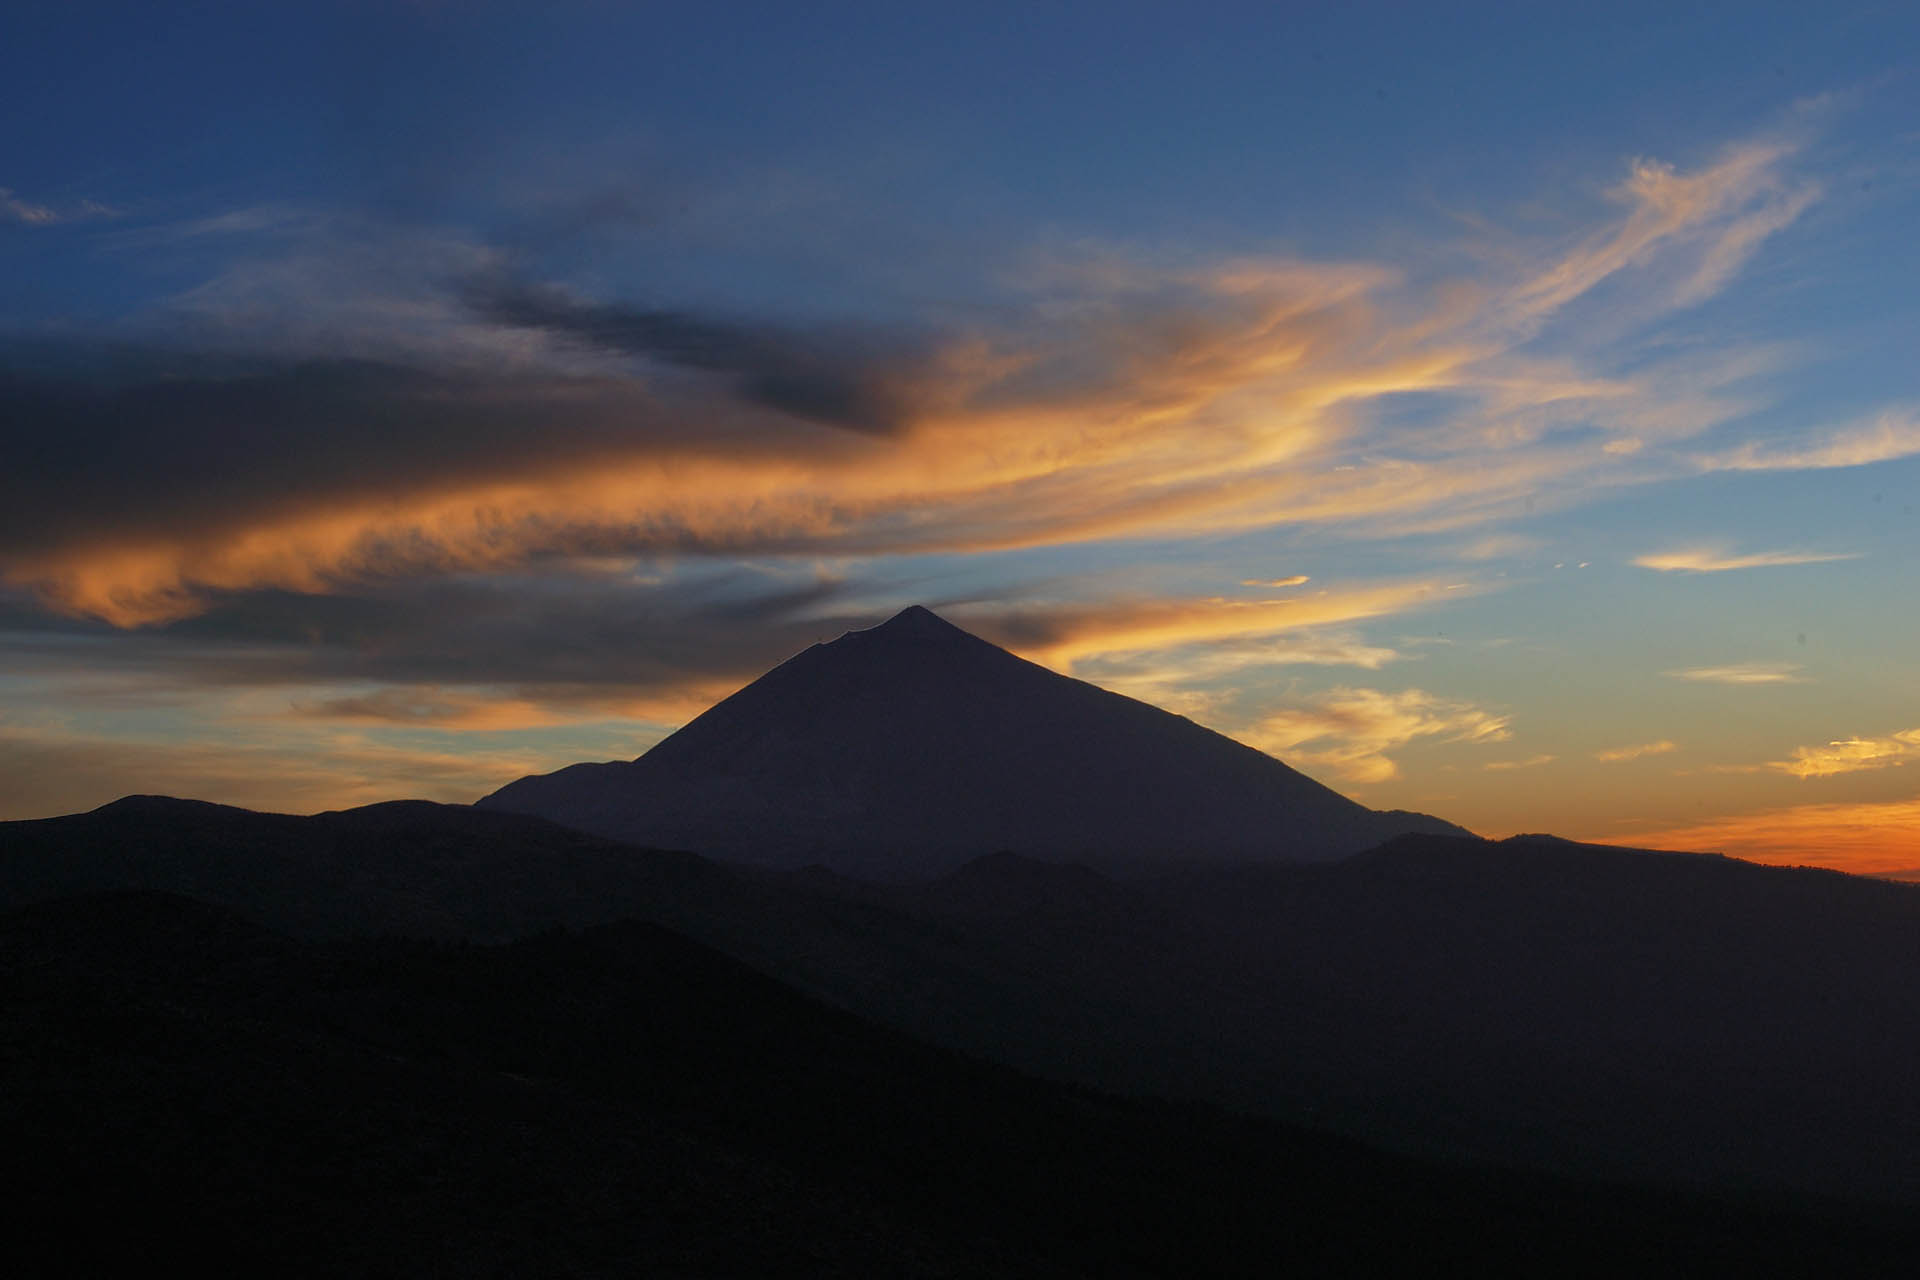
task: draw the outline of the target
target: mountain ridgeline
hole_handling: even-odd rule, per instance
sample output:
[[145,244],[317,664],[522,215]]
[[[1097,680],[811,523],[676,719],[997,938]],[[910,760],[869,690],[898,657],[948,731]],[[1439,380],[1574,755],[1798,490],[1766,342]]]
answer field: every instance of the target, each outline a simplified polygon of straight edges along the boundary
[[817,865],[898,880],[938,874],[982,854],[1006,851],[1052,860],[1134,864],[1319,861],[1363,851],[1402,833],[1468,834],[1426,814],[1371,811],[1265,754],[1179,716],[1026,662],[915,605],[878,626],[810,647],[721,702],[632,762],[582,764],[514,782],[480,801],[478,807],[532,815],[608,838],[773,867]]

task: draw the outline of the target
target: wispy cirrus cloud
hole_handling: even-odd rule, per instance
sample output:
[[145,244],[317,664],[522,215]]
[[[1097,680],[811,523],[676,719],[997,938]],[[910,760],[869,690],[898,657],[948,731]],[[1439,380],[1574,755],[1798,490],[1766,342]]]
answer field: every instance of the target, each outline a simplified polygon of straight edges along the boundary
[[60,220],[59,216],[51,207],[21,199],[8,188],[0,187],[0,220],[21,225],[34,226],[52,225]]
[[1472,561],[1487,561],[1513,558],[1539,552],[1543,544],[1539,538],[1514,534],[1489,534],[1451,548],[1451,553],[1461,559]]
[[40,228],[80,220],[115,216],[117,211],[108,206],[92,200],[84,200],[75,204],[59,207],[23,198],[9,188],[0,187],[0,224],[10,223],[15,225]]
[[1679,747],[1673,741],[1665,739],[1646,743],[1629,745],[1604,750],[1594,753],[1594,759],[1604,763],[1615,763],[1629,761],[1643,757],[1666,754],[1676,751]]
[[1423,737],[1458,743],[1492,743],[1510,738],[1509,719],[1463,701],[1439,697],[1414,687],[1396,692],[1342,686],[1318,696],[1306,704],[1273,711],[1233,736],[1297,764],[1326,767],[1345,780],[1360,783],[1376,783],[1396,778],[1399,766],[1385,753]]
[[1158,653],[1190,646],[1209,646],[1240,661],[1302,661],[1301,654],[1318,653],[1373,666],[1393,658],[1392,651],[1344,640],[1330,644],[1319,638],[1329,628],[1432,606],[1459,595],[1439,581],[1420,579],[1356,585],[1275,599],[1201,598],[1151,598],[961,609],[954,618],[1032,659],[1068,671],[1090,658],[1141,653]]
[[1766,237],[1789,225],[1819,197],[1817,184],[1785,180],[1780,165],[1794,148],[1782,139],[1747,142],[1728,149],[1714,164],[1689,174],[1654,159],[1636,160],[1627,179],[1611,190],[1611,197],[1630,211],[1623,220],[1588,237],[1562,259],[1514,290],[1518,312],[1527,317],[1544,316],[1562,307],[1628,267],[1643,265],[1662,248],[1679,248],[1688,258],[1670,295],[1678,305],[1693,304],[1719,291]]
[[1804,551],[1785,551],[1733,554],[1717,548],[1695,547],[1639,556],[1633,560],[1634,565],[1665,572],[1710,573],[1758,568],[1815,564],[1857,559],[1861,553],[1827,553]]
[[1747,662],[1741,663],[1670,670],[1662,673],[1668,677],[1692,681],[1733,685],[1767,685],[1805,683],[1807,678],[1798,674],[1802,669],[1800,664],[1781,662]]
[[1696,456],[1694,462],[1701,470],[1763,471],[1831,469],[1866,465],[1920,454],[1920,412],[1910,407],[1890,408],[1864,421],[1789,439],[1751,442],[1721,453]]

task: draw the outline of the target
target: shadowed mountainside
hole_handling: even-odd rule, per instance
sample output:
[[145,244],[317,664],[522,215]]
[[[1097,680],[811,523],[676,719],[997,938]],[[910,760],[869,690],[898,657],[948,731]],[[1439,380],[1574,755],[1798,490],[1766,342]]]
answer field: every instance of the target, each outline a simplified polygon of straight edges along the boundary
[[698,856],[634,848],[566,829],[540,819],[420,801],[399,801],[303,817],[155,796],[130,796],[87,813],[0,824],[0,907],[102,890],[152,889],[234,908],[277,929],[308,938],[393,933],[416,937],[496,941],[520,937],[543,928],[600,923],[648,912],[662,901],[700,900],[703,886],[729,887],[735,879]]
[[0,908],[96,888],[147,888],[193,894],[306,936],[340,938],[384,932],[494,940],[636,916],[680,931],[838,1006],[923,1039],[1046,1076],[1123,1092],[1219,1102],[1409,1150],[1768,1195],[1828,1195],[1920,1204],[1920,1103],[1910,1084],[1920,1045],[1920,891],[1907,885],[1695,855],[1643,853],[1529,837],[1500,842],[1413,836],[1336,864],[1183,869],[1152,880],[1119,880],[1083,867],[994,854],[929,883],[881,886],[814,871],[759,872],[623,846],[515,815],[412,802],[298,819],[146,797],[66,818],[0,825]]
[[1019,659],[915,605],[879,626],[810,647],[696,718],[635,761],[580,765],[514,782],[480,801],[479,807],[536,815],[611,838],[770,866],[821,864],[874,877],[914,879],[996,850],[1104,862],[1314,860],[1358,852],[1402,832],[1465,833],[1427,815],[1371,811],[1254,749],[1180,717]]
[[1201,1108],[1132,1102],[1046,1084],[922,1045],[811,1001],[705,948],[658,928],[632,922],[488,947],[390,939],[303,945],[220,910],[163,894],[72,898],[0,915],[0,1118],[10,1142],[0,1186],[13,1213],[8,1262],[16,1275],[83,1275],[190,1260],[199,1268],[293,1275],[597,1274],[1003,1276],[1270,1275],[1293,1264],[1323,1275],[1446,1269],[1579,1275],[1897,1272],[1914,1254],[1913,1232],[1542,1177],[1446,1168],[1369,1151],[1353,1143]]

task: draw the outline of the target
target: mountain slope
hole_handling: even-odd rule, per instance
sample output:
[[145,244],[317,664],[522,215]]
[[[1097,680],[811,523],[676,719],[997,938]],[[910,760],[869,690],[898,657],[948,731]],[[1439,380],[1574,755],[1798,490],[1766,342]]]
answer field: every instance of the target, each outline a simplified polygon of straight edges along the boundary
[[1027,663],[915,606],[874,628],[811,647],[710,709],[634,762],[582,765],[519,780],[478,802],[484,808],[531,814],[607,837],[773,866],[819,863],[866,873],[908,877],[945,871],[972,856],[999,851],[1109,862],[1316,860],[1358,852],[1404,832],[1465,834],[1425,815],[1371,811],[1252,748],[1168,712]]
[[484,948],[382,939],[296,944],[219,910],[161,894],[71,898],[0,916],[0,1126],[9,1138],[0,1191],[14,1212],[7,1249],[11,1275],[95,1275],[188,1261],[202,1270],[289,1275],[536,1275],[1267,1276],[1295,1267],[1308,1274],[1396,1274],[1455,1269],[1487,1274],[1903,1274],[1915,1242],[1911,1228],[1866,1226],[1553,1178],[1433,1165],[1210,1109],[1137,1102],[1054,1086],[933,1049],[821,1005],[665,930],[627,923]]
[[1920,1106],[1911,1084],[1920,1038],[1920,888],[1825,872],[1522,838],[1499,842],[1416,836],[1334,863],[1178,868],[1146,880],[1000,853],[933,881],[889,886],[812,871],[753,870],[624,846],[522,816],[416,802],[298,818],[141,797],[68,818],[0,824],[0,909],[91,889],[146,888],[189,893],[306,937],[344,939],[392,931],[439,938],[504,939],[635,916],[668,927],[843,1009],[922,1039],[1050,1078],[1127,1093],[1196,1099],[1339,1130],[1400,1149],[1634,1180],[1920,1205]]
[[485,941],[506,940],[556,926],[582,926],[643,913],[660,901],[705,900],[733,877],[693,855],[632,848],[525,816],[417,801],[401,801],[305,816],[260,813],[228,806],[156,796],[131,796],[82,814],[0,823],[0,909],[86,892],[139,889],[179,894],[240,911],[276,929],[306,937],[342,937],[375,933]]

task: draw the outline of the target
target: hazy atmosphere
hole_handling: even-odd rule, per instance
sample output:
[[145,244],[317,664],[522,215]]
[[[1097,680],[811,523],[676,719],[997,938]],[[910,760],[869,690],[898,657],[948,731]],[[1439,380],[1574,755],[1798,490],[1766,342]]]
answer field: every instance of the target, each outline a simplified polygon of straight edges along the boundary
[[0,820],[69,813],[139,790],[302,814],[406,796],[461,802],[572,761],[628,758],[795,651],[918,604],[1026,658],[1213,726],[1372,806],[1433,813],[1492,837],[1525,831],[1889,874],[1920,868],[1919,760],[1920,314],[1920,15],[1907,5],[1342,6],[397,4],[118,6],[24,2],[0,19],[8,128],[0,176]]

